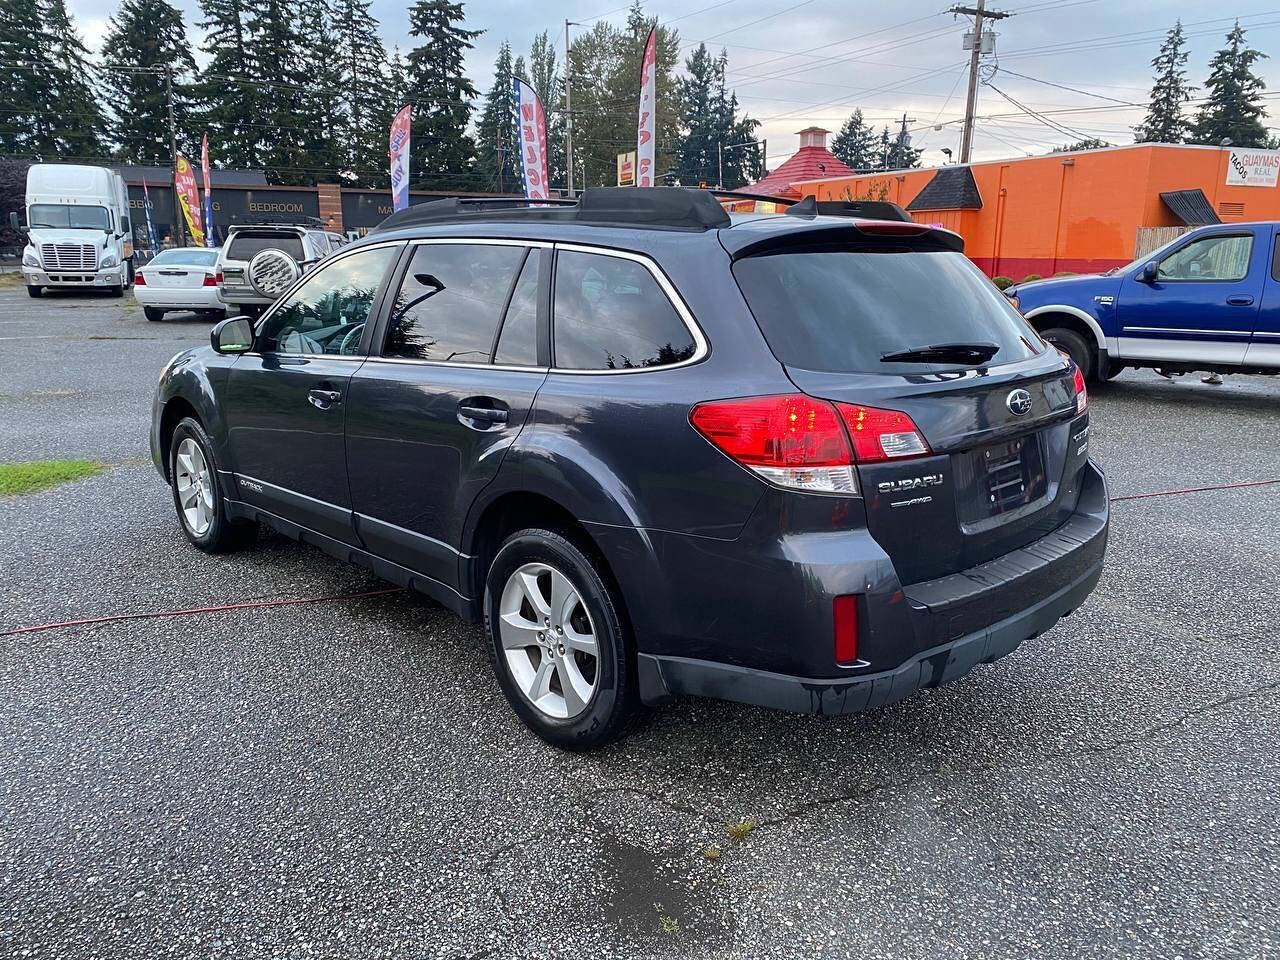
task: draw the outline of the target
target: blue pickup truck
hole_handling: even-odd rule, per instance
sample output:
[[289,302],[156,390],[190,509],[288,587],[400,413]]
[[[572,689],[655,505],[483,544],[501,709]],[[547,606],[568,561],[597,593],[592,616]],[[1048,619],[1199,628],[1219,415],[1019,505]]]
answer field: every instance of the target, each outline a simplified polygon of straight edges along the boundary
[[1280,253],[1276,241],[1277,223],[1238,223],[1198,227],[1128,265],[1103,274],[1058,278],[1017,285],[1005,291],[1044,338],[1071,356],[1090,380],[1109,380],[1126,367],[1152,368],[1167,375],[1198,371],[1263,374],[1280,374]]

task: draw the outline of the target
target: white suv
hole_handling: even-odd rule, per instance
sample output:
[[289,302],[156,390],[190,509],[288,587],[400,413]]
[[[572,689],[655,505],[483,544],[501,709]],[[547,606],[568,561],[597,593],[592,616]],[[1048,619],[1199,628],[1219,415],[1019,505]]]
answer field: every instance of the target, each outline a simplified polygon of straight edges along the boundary
[[218,296],[231,314],[255,313],[274,302],[296,279],[346,242],[340,235],[300,224],[263,224],[259,225],[231,225],[226,241],[219,252],[216,268]]

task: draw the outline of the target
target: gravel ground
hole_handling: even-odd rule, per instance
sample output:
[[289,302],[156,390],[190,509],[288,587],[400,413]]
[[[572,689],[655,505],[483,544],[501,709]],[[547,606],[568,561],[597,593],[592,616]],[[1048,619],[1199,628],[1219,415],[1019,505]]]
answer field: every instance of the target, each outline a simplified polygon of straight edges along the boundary
[[[811,719],[716,702],[686,701],[652,715],[632,738],[593,758],[558,753],[525,733],[495,688],[477,630],[409,593],[300,606],[131,621],[0,638],[0,957],[601,957],[1280,957],[1280,595],[1280,485],[1117,502],[1104,583],[1086,606],[1049,633],[960,682],[865,716]],[[30,302],[21,288],[0,288],[0,460],[91,456],[114,464],[104,475],[0,503],[0,631],[53,620],[272,597],[358,592],[386,586],[313,550],[268,534],[254,551],[213,559],[180,538],[166,491],[145,459],[149,399],[157,370],[172,353],[207,336],[207,324],[179,318],[149,325],[132,301],[66,296]],[[1223,388],[1129,372],[1093,393],[1093,450],[1108,469],[1114,496],[1280,476],[1280,383],[1232,377]],[[744,841],[729,839],[725,826],[747,816],[760,824]]]

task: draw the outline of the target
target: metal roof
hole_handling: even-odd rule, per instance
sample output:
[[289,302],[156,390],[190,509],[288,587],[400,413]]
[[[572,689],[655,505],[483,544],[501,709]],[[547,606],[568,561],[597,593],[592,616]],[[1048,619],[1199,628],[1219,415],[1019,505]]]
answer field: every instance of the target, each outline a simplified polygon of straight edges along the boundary
[[1198,226],[1222,223],[1202,189],[1185,189],[1176,191],[1162,192],[1158,194],[1165,205],[1185,226]]
[[[231,170],[213,168],[210,172],[213,187],[269,187],[264,170]],[[126,183],[140,184],[145,180],[148,184],[167,183],[171,180],[171,168],[162,166],[119,165],[109,164],[120,172]],[[203,183],[202,178],[198,177],[199,182]]]

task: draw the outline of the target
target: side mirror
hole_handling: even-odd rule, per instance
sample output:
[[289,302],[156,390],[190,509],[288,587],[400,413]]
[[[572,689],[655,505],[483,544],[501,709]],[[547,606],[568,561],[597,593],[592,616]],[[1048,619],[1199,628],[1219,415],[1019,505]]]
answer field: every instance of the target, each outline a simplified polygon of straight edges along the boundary
[[19,217],[17,211],[11,211],[9,214],[9,223],[10,227],[16,230],[20,230]]
[[251,318],[247,316],[237,316],[222,320],[213,327],[210,334],[211,347],[219,354],[239,354],[247,352],[253,348],[254,336]]
[[1136,279],[1140,282],[1147,284],[1155,283],[1158,277],[1159,265],[1153,261],[1144,265],[1141,269]]

